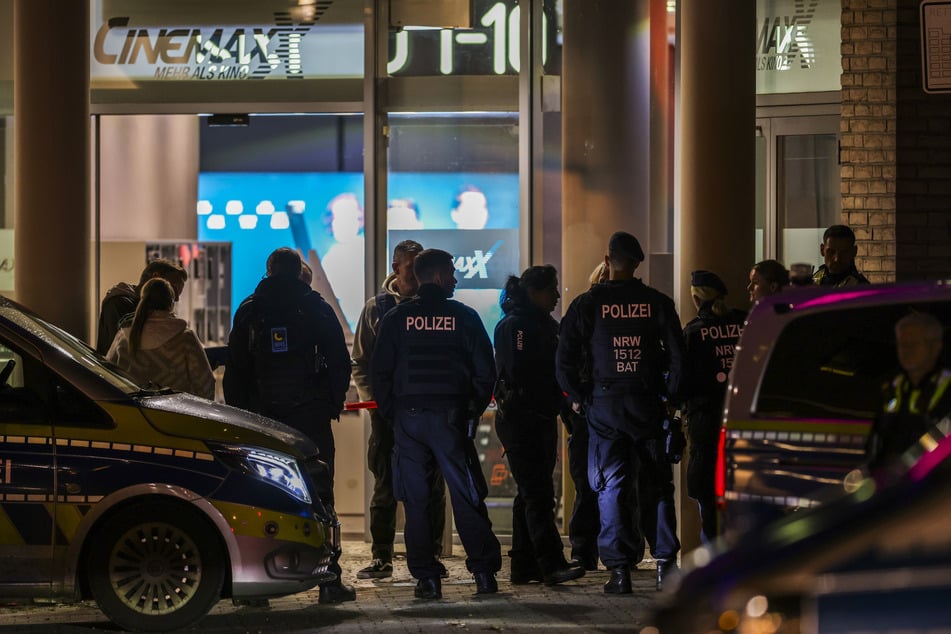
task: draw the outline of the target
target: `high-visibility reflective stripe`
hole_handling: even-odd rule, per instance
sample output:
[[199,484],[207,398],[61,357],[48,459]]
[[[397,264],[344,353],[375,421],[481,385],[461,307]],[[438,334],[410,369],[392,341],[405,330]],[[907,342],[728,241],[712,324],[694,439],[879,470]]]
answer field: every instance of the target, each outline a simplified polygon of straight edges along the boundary
[[790,507],[807,508],[819,505],[819,501],[808,498],[792,496],[772,496],[732,491],[727,491],[724,497],[728,500],[736,501],[757,502],[765,503],[785,507]]
[[[131,452],[198,460],[205,461],[214,461],[214,457],[211,453],[165,447],[146,445],[134,445],[124,442],[93,441],[78,439],[55,438],[55,445],[61,447],[65,446],[127,453]],[[54,439],[47,437],[30,437],[19,435],[0,435],[0,443],[11,445],[19,444],[34,445],[54,445]]]
[[933,395],[929,403],[928,412],[930,413],[937,405],[951,384],[951,371],[944,369],[939,377],[937,386]]
[[727,436],[731,439],[753,440],[781,442],[799,442],[817,445],[835,445],[864,446],[867,433],[867,429],[862,433],[824,433],[793,431],[740,430],[734,429],[727,429]]

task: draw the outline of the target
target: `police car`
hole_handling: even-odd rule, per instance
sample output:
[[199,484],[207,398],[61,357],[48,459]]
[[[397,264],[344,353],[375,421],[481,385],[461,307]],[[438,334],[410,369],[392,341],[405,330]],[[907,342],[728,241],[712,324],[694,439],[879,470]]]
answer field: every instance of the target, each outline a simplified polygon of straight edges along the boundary
[[[901,284],[855,286],[837,289],[809,287],[788,290],[766,298],[751,311],[738,346],[725,405],[716,485],[721,512],[721,522],[728,540],[792,509],[812,507],[847,490],[850,473],[864,461],[866,436],[880,404],[881,384],[898,369],[894,332],[895,321],[912,310],[927,311],[946,324],[951,322],[951,285],[944,282],[921,282]],[[944,350],[951,353],[951,343],[946,336]]]
[[680,634],[684,632],[945,632],[951,618],[951,515],[946,511],[951,503],[951,426],[945,418],[904,453],[900,462],[907,469],[856,482],[855,490],[825,504],[794,513],[746,535],[730,548],[699,548],[687,556],[684,575],[675,590],[661,599],[649,619],[654,634]]
[[137,384],[75,338],[9,300],[0,298],[0,599],[73,601],[92,598],[109,618],[125,630],[164,631],[190,626],[203,617],[221,598],[258,599],[300,592],[335,577],[326,570],[332,556],[339,553],[339,529],[332,510],[322,506],[317,496],[318,485],[330,481],[311,441],[290,428],[247,412],[188,395]]

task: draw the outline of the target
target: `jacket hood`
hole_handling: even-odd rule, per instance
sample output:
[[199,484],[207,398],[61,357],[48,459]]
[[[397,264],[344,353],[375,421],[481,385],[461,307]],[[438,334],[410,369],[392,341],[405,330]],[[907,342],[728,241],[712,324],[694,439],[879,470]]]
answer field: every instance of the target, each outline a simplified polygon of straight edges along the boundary
[[142,332],[140,349],[149,350],[161,347],[169,340],[185,331],[187,324],[185,320],[178,318],[170,311],[155,310],[148,317]]
[[388,294],[396,298],[397,302],[399,302],[413,297],[416,295],[402,295],[398,289],[397,284],[397,273],[391,272],[382,283],[382,290]]
[[120,282],[108,290],[104,298],[106,300],[118,297],[126,297],[131,298],[138,302],[139,296],[137,286],[129,284],[125,282]]
[[282,276],[264,278],[256,287],[253,296],[255,302],[267,303],[278,309],[293,307],[298,305],[302,297],[312,293],[318,296],[320,295],[308,285],[297,278]]

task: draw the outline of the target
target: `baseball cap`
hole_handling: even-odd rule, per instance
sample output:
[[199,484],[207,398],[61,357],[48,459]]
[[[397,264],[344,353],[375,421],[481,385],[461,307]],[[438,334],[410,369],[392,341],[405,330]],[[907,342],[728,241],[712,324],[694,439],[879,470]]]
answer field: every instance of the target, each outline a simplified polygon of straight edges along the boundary
[[723,295],[727,295],[727,289],[721,278],[715,273],[705,270],[696,270],[691,273],[691,286],[700,287],[708,287],[713,289]]

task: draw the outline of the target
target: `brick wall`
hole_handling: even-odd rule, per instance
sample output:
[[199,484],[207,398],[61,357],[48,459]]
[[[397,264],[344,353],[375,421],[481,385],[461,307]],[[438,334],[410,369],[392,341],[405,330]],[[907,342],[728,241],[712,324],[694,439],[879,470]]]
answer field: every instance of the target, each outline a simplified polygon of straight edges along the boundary
[[855,229],[859,246],[858,267],[873,281],[951,278],[951,95],[925,93],[922,87],[919,0],[842,0],[842,62],[841,157],[842,220]]
[[921,28],[919,22],[919,2],[900,0],[897,14],[897,126],[896,130],[897,166],[896,215],[896,271],[898,280],[951,278],[951,94],[924,93],[922,78]]
[[856,234],[858,248],[857,267],[873,282],[894,281],[896,271],[895,243],[896,223],[896,58],[897,0],[842,0],[842,84],[840,157],[842,222],[852,227]]

